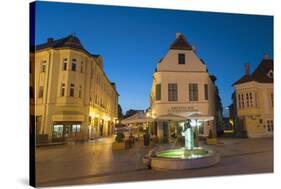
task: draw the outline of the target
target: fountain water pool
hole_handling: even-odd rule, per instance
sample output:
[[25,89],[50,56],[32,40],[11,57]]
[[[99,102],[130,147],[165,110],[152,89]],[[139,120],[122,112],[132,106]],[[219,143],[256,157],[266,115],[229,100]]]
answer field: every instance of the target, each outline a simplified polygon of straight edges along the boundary
[[192,150],[188,150],[184,148],[180,148],[178,149],[174,149],[161,151],[157,153],[156,157],[166,158],[170,158],[187,159],[191,159],[205,157],[210,155],[210,152],[207,150],[203,148],[193,148]]
[[188,123],[185,129],[184,128],[183,136],[185,136],[185,147],[176,149],[172,149],[160,151],[159,152],[151,151],[148,155],[143,158],[143,162],[150,168],[157,169],[167,169],[176,170],[189,169],[207,167],[214,165],[220,162],[220,155],[216,152],[212,150],[207,149],[200,147],[194,147],[194,134],[192,129]]

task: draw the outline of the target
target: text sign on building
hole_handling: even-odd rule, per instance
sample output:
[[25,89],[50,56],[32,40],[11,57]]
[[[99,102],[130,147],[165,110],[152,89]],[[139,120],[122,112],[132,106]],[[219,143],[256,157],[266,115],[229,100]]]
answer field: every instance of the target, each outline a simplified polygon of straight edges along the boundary
[[173,106],[175,107],[171,107],[168,111],[169,113],[174,112],[190,112],[199,111],[197,110],[192,106]]

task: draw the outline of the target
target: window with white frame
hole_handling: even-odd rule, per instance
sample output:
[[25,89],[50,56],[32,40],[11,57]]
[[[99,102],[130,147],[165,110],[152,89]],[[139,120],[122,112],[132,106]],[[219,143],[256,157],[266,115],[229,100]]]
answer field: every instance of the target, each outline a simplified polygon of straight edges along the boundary
[[46,60],[43,60],[41,64],[41,72],[46,72],[47,62]]
[[198,84],[194,83],[190,83],[189,86],[189,101],[198,101]]
[[61,96],[65,96],[65,83],[62,83],[61,86]]
[[43,97],[44,89],[44,87],[43,86],[39,86],[39,92],[38,97],[41,98]]
[[79,98],[82,98],[82,86],[80,84],[79,91]]
[[73,85],[72,83],[70,86],[70,96],[73,97],[74,97],[75,87],[74,83]]
[[63,70],[66,71],[68,66],[68,60],[69,59],[65,58],[63,60]]
[[76,71],[77,64],[77,60],[74,58],[73,60],[72,58],[72,62],[71,69],[72,71]]
[[81,61],[81,68],[80,72],[83,73],[84,65],[83,61],[82,63]]
[[168,101],[177,101],[177,94],[178,96],[177,88],[177,84],[175,83],[169,83],[168,86]]

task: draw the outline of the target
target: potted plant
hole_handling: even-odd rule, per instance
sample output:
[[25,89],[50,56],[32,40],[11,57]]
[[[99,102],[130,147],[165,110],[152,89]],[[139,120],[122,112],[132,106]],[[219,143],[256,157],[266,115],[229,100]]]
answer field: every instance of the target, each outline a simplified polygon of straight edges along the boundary
[[210,145],[218,144],[217,143],[217,139],[218,138],[214,137],[212,130],[210,130],[209,133],[208,137],[206,139],[206,143]]
[[119,131],[116,135],[115,140],[116,141],[112,143],[112,149],[115,150],[121,150],[126,148],[126,146],[124,140],[125,136],[124,133],[120,132]]

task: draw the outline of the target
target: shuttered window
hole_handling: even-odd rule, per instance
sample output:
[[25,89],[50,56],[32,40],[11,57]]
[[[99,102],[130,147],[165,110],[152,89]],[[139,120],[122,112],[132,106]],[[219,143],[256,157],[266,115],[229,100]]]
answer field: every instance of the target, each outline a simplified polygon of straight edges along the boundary
[[156,90],[155,88],[156,94],[156,100],[161,100],[161,84],[156,84]]
[[204,86],[205,100],[208,100],[208,84],[205,84]]

